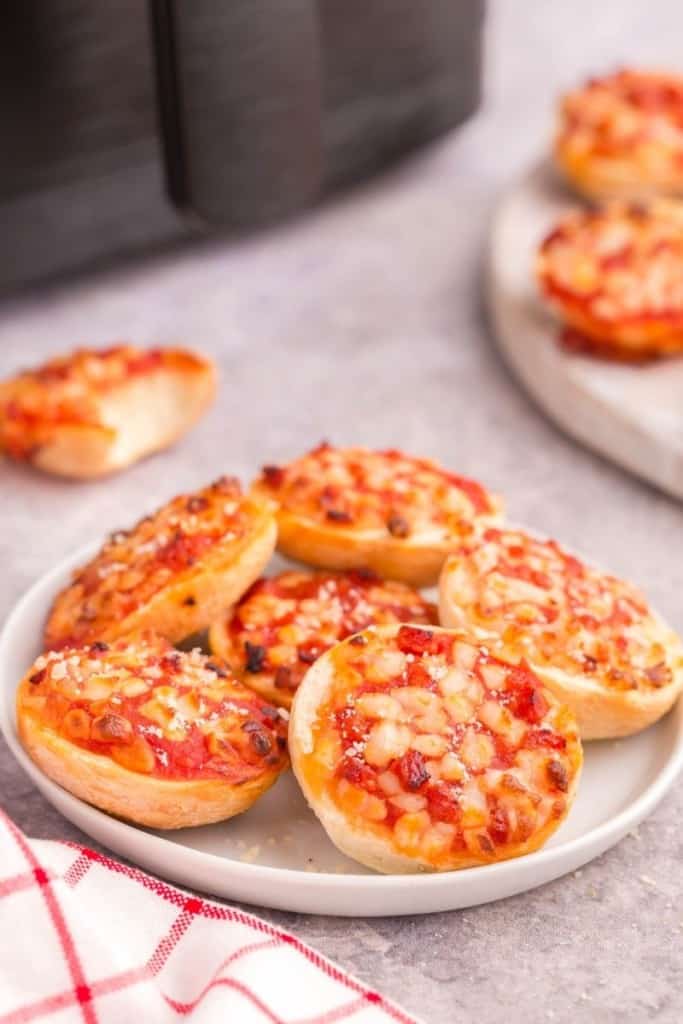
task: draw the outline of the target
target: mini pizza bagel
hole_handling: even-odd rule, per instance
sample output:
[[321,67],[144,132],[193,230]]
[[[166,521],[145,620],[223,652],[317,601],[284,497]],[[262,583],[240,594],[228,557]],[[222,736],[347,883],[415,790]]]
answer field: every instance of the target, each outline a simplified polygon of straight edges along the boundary
[[663,356],[683,350],[683,205],[672,201],[659,201],[646,207],[614,203],[602,210],[573,212],[564,217],[542,243],[537,260],[536,273],[541,291],[564,322],[585,338],[587,348],[625,360]]
[[683,647],[677,635],[649,607],[645,598],[634,586],[587,565],[552,540],[543,540],[516,528],[488,528],[477,542],[446,560],[440,580],[440,619],[444,626],[467,629],[490,645],[492,651],[506,660],[525,659],[539,680],[575,712],[583,740],[625,736],[647,727],[667,712],[683,690]]
[[81,799],[119,817],[154,828],[170,829],[207,824],[229,818],[247,809],[271,785],[288,765],[284,722],[280,713],[235,679],[226,667],[198,652],[178,652],[158,637],[140,635],[133,644],[120,640],[40,655],[19,685],[16,703],[19,736],[28,754],[47,776]]
[[130,529],[113,533],[95,557],[75,572],[72,583],[56,597],[45,628],[45,648],[57,648],[128,635],[144,629],[152,629],[174,643],[208,626],[229,606],[236,601],[260,574],[275,548],[276,524],[270,509],[262,502],[243,494],[237,479],[225,477],[192,495],[180,495]]
[[226,618],[212,625],[209,635],[211,650],[227,661],[240,679],[271,702],[290,708],[295,691],[308,668],[322,653],[341,640],[373,624],[408,622],[428,624],[436,622],[436,609],[417,592],[401,583],[382,580],[370,571],[351,571],[344,573],[286,571],[274,577],[257,581]]
[[587,197],[602,199],[640,199],[658,195],[683,195],[683,78],[672,74],[626,69],[605,77],[593,79],[562,98],[554,154],[557,166],[572,186]]
[[363,448],[338,449],[324,443],[306,455],[284,466],[265,466],[251,493],[272,500],[278,520],[278,547],[285,555],[316,567],[341,570],[357,568],[370,568],[383,578],[399,580],[415,587],[434,584],[446,555],[468,537],[476,521],[497,522],[501,511],[500,502],[476,482],[449,472],[433,461],[411,457],[395,450],[373,451]]
[[0,383],[0,450],[12,459],[29,462],[44,471],[67,477],[88,479],[111,473],[171,444],[193,425],[215,398],[216,372],[212,362],[188,350],[164,348],[142,350],[126,344],[104,349],[81,349]]
[[293,769],[308,801],[333,842],[348,856],[380,872],[444,871],[486,864],[528,853],[540,848],[565,818],[574,799],[582,762],[582,751],[574,715],[543,688],[530,669],[492,656],[485,645],[466,633],[409,625],[371,627],[327,651],[308,671],[296,694],[290,719],[289,742]]

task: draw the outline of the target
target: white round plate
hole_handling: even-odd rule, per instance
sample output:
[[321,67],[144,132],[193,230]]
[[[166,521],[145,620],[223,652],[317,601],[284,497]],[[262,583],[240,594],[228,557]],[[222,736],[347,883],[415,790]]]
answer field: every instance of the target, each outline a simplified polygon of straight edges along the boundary
[[496,340],[508,365],[538,404],[565,432],[626,468],[677,497],[683,499],[683,357],[629,366],[566,351],[558,345],[559,326],[540,301],[534,277],[534,260],[539,243],[562,214],[581,203],[560,183],[549,164],[545,163],[531,170],[507,192],[499,206],[491,229],[488,272],[488,303]]
[[[542,851],[521,858],[479,868],[443,874],[378,876],[338,853],[308,809],[290,772],[248,812],[220,825],[163,833],[129,825],[85,804],[45,777],[25,754],[16,735],[14,697],[17,683],[36,656],[46,615],[54,595],[68,582],[71,570],[95,553],[90,547],[71,556],[37,582],[18,603],[0,635],[0,726],[11,750],[44,795],[67,819],[110,849],[162,877],[208,893],[257,905],[298,912],[355,916],[410,914],[449,910],[484,903],[526,891],[579,867],[614,844],[649,814],[668,789],[683,764],[683,703],[655,726],[632,739],[588,744],[579,796],[566,822]],[[274,560],[273,570],[284,564]]]

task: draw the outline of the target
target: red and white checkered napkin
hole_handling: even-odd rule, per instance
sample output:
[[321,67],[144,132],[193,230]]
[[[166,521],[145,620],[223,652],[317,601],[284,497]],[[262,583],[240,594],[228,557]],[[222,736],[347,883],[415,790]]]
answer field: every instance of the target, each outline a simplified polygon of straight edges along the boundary
[[417,1024],[413,1018],[290,935],[253,916],[187,894],[86,848],[61,842],[28,839],[0,810],[0,1022],[50,1021],[59,1024],[126,1024],[137,1019],[149,1024],[186,1020],[199,1024],[329,1024],[348,1021],[352,1024]]

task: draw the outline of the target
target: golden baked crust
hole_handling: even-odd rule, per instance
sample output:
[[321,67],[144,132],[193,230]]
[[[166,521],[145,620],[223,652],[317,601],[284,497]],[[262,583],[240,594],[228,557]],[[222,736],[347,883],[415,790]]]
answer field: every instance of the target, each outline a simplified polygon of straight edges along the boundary
[[436,609],[416,591],[399,582],[382,580],[369,570],[342,573],[287,571],[273,577],[257,581],[225,618],[213,624],[209,634],[211,649],[229,663],[240,679],[267,699],[284,707],[290,707],[296,690],[308,668],[323,653],[336,643],[369,626],[397,622],[436,623]]
[[238,599],[260,574],[275,547],[276,523],[266,504],[244,495],[237,479],[224,477],[192,495],[180,495],[128,531],[114,532],[95,557],[74,573],[73,581],[54,601],[45,629],[45,648],[56,648],[100,639],[107,640],[143,629],[153,629],[171,641],[178,641],[206,627],[228,606]]
[[405,625],[372,628],[343,642],[324,654],[307,673],[296,695],[290,720],[289,741],[293,769],[311,806],[337,847],[361,862],[383,872],[442,871],[493,863],[538,849],[565,819],[574,798],[583,757],[574,715],[545,690],[527,667],[503,662],[468,633]]
[[415,587],[435,583],[445,556],[469,535],[476,521],[498,521],[502,504],[478,483],[448,471],[433,461],[411,457],[396,450],[372,451],[362,448],[339,449],[324,443],[306,455],[284,466],[265,466],[251,493],[271,499],[277,511],[279,549],[291,557],[317,567],[332,569],[369,568],[385,578],[399,580]]
[[670,354],[683,350],[683,205],[671,201],[659,201],[646,207],[616,203],[598,211],[575,211],[565,216],[541,244],[536,271],[541,290],[565,322],[585,338],[585,348],[617,358],[636,359]]
[[506,659],[525,659],[544,684],[574,710],[584,740],[627,735],[648,726],[668,710],[683,690],[683,645],[670,628],[650,609],[645,598],[634,586],[583,563],[553,540],[544,540],[514,528],[488,529],[476,543],[450,557],[444,566],[440,582],[440,615],[443,626],[468,629],[489,642],[493,652]]
[[591,198],[639,199],[656,195],[677,195],[683,193],[683,78],[669,73],[626,69],[604,77],[591,79],[583,86],[565,95],[561,100],[559,124],[554,150],[556,163],[571,184],[581,193]]
[[30,756],[49,777],[82,799],[113,814],[154,828],[181,828],[222,820],[247,809],[276,779],[287,766],[285,727],[281,714],[236,680],[225,666],[197,652],[181,653],[157,636],[141,634],[133,644],[120,640],[40,655],[21,682],[16,696],[19,737]]
[[106,349],[80,349],[65,357],[58,357],[37,368],[23,372],[0,384],[0,450],[15,460],[29,462],[46,471],[69,477],[88,478],[110,473],[168,445],[188,429],[213,401],[216,386],[214,366],[210,361],[188,350],[163,348],[141,350],[129,345],[119,345]]

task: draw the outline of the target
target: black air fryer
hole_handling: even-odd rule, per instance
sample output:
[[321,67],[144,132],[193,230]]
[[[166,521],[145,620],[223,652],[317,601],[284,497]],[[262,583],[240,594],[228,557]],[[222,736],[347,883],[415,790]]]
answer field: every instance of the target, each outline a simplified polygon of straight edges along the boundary
[[114,4],[93,4],[88,0],[27,0],[7,8],[0,38],[0,112],[8,141],[0,166],[0,288],[90,263],[94,259],[172,238],[198,226],[243,229],[293,213],[335,189],[362,180],[403,153],[461,123],[476,107],[479,97],[484,0],[149,0],[119,0]]

